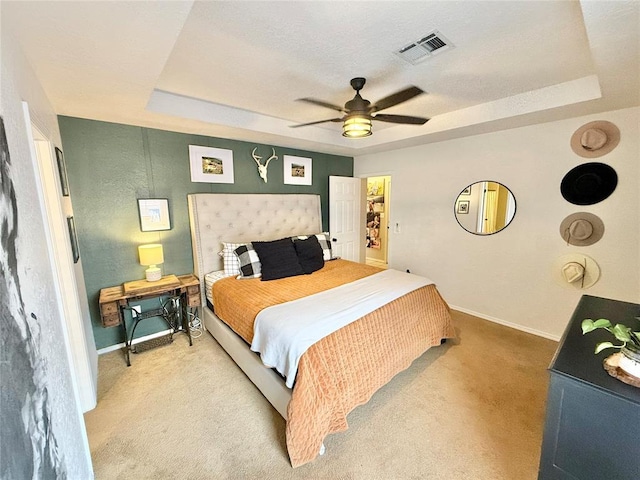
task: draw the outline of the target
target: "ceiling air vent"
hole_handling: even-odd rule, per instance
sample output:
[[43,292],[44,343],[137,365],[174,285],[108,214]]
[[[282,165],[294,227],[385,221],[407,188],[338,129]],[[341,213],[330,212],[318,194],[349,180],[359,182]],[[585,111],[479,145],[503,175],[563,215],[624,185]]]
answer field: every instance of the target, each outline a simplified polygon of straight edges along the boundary
[[394,53],[406,61],[412,64],[416,64],[425,59],[456,47],[438,31],[434,30],[420,39],[409,44]]

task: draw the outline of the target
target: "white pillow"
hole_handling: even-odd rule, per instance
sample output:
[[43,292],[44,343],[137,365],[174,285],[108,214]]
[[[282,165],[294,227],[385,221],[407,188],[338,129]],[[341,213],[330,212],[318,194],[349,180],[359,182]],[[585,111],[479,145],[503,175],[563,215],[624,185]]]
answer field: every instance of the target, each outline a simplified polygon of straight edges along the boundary
[[218,254],[223,258],[224,269],[225,275],[229,276],[234,275],[239,275],[241,272],[240,267],[240,263],[237,256],[234,254],[234,250],[239,247],[247,243],[230,243],[222,242],[223,248]]
[[223,278],[225,278],[229,275],[225,275],[224,271],[216,271],[205,274],[205,291],[206,297],[213,306],[212,287],[215,282]]

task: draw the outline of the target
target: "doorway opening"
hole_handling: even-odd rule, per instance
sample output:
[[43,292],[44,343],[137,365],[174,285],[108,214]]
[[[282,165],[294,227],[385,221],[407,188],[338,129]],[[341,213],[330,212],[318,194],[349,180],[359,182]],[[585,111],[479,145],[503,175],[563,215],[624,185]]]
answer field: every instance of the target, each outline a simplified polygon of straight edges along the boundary
[[366,226],[366,263],[375,266],[383,268],[387,268],[388,264],[388,249],[389,243],[388,226],[390,206],[390,196],[391,176],[376,176],[367,178],[367,203]]

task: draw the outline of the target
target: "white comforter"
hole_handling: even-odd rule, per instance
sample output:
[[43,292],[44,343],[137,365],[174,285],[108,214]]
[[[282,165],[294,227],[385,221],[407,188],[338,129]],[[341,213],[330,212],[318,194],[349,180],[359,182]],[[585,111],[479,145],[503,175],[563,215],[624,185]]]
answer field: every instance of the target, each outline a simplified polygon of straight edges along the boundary
[[295,378],[300,357],[310,346],[339,329],[366,315],[399,297],[433,282],[423,277],[394,270],[386,270],[381,272],[347,284],[304,298],[266,308],[257,315],[254,325],[254,335],[250,350],[260,353],[263,364],[274,368],[285,377],[287,387],[292,388]]

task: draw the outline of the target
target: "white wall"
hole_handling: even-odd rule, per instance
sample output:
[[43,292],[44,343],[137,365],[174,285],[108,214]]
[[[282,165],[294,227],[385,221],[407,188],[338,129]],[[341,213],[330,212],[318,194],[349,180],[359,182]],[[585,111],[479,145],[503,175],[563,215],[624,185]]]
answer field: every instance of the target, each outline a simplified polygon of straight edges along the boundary
[[[57,473],[66,473],[66,478],[93,479],[90,454],[77,392],[73,383],[64,325],[56,299],[55,276],[48,253],[43,217],[31,152],[31,148],[21,101],[28,101],[32,119],[48,138],[61,143],[56,116],[30,67],[6,28],[2,24],[0,114],[4,121],[10,157],[10,163],[2,180],[6,193],[11,183],[15,191],[15,202],[17,223],[13,222],[12,205],[3,203],[2,219],[9,219],[9,228],[18,230],[14,249],[3,231],[1,276],[13,293],[9,299],[2,297],[3,317],[3,349],[10,340],[12,350],[21,353],[9,357],[10,366],[3,370],[3,393],[10,395],[23,387],[29,393],[27,397],[15,393],[24,404],[18,421],[9,403],[1,405],[2,449],[3,456],[0,471],[9,478],[29,478],[29,461],[40,462],[40,473],[33,473],[33,478],[50,477],[53,463]],[[5,260],[15,254],[17,271],[7,270]],[[25,432],[31,443],[30,448],[20,442]],[[24,374],[32,375],[27,386]],[[24,429],[15,428],[21,420]]]
[[[357,156],[354,163],[354,175],[359,177],[392,174],[392,200],[391,225],[400,224],[400,234],[390,230],[389,266],[401,270],[410,269],[433,280],[450,306],[551,338],[560,338],[581,295],[586,294],[640,303],[640,108],[633,108],[566,120],[376,154]],[[619,178],[617,189],[609,198],[595,205],[579,206],[568,203],[560,193],[560,181],[570,169],[589,160],[574,154],[569,145],[571,134],[582,125],[592,120],[608,120],[617,125],[622,133],[620,143],[612,152],[596,160],[610,165],[616,170]],[[512,224],[496,235],[478,236],[464,231],[454,219],[453,206],[458,193],[466,186],[478,180],[495,180],[509,187],[516,198],[517,210]],[[554,262],[560,255],[577,252],[594,257],[601,269],[601,280],[588,290],[571,289],[556,282],[552,274]],[[599,242],[589,247],[567,246],[560,236],[559,227],[563,217],[580,210],[597,214],[605,223],[605,234]]]

